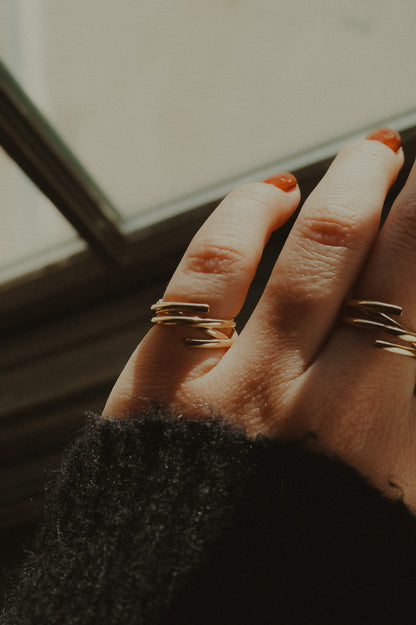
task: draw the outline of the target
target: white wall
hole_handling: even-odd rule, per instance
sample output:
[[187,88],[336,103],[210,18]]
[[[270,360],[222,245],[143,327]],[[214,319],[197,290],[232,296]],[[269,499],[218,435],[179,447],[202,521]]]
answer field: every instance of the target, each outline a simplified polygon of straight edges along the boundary
[[19,35],[3,54],[28,90],[124,215],[128,217],[196,193],[209,193],[215,184],[225,191],[241,179],[249,179],[270,172],[307,151],[411,113],[404,123],[416,123],[416,81],[414,77],[416,6],[415,0],[252,0],[2,0],[12,5]]

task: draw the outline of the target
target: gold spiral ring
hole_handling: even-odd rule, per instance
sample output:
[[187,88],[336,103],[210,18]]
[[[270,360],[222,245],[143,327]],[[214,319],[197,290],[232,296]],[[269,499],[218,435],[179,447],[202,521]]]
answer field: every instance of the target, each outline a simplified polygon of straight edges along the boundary
[[[228,348],[234,343],[237,337],[234,320],[217,319],[205,317],[200,315],[208,314],[210,309],[208,304],[177,302],[167,302],[160,300],[150,307],[155,314],[151,321],[153,324],[170,326],[183,325],[197,328],[204,336],[204,338],[186,338],[185,343],[194,347],[207,348]],[[223,330],[233,330],[230,337]]]
[[393,342],[377,339],[374,344],[378,348],[394,353],[407,356],[412,358],[416,358],[416,333],[406,328],[393,318],[402,316],[402,308],[396,305],[375,301],[355,299],[350,299],[345,302],[341,320],[353,326],[373,330],[379,330],[381,333],[396,337],[397,342]]

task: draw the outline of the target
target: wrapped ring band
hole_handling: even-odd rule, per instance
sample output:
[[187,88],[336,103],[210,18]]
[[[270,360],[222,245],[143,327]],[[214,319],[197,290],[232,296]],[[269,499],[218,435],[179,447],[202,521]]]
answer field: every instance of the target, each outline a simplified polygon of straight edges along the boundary
[[[199,314],[209,313],[209,304],[174,302],[166,302],[160,299],[157,303],[151,306],[151,310],[156,314],[151,320],[152,324],[169,326],[180,325],[195,327],[204,334],[204,338],[186,338],[185,343],[192,346],[204,348],[223,348],[230,347],[235,341],[237,337],[237,333],[235,330],[235,321],[202,317]],[[232,329],[232,335],[228,336],[222,330]]]
[[413,358],[416,358],[416,333],[402,326],[394,317],[400,317],[402,313],[402,308],[396,305],[375,301],[353,299],[345,301],[342,319],[343,321],[355,327],[379,330],[383,333],[396,337],[402,343],[396,343],[378,339],[374,342],[377,348]]

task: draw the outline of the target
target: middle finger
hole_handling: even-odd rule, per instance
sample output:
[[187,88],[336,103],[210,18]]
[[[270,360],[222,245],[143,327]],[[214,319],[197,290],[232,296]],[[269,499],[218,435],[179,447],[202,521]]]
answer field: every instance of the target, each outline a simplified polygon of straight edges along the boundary
[[306,201],[279,257],[263,296],[250,321],[256,328],[260,327],[268,333],[268,348],[290,351],[300,356],[303,370],[315,358],[336,319],[343,301],[350,291],[364,262],[378,230],[380,215],[387,192],[395,180],[403,162],[400,136],[394,131],[387,129],[378,129],[366,138],[350,143],[339,153],[323,179]]

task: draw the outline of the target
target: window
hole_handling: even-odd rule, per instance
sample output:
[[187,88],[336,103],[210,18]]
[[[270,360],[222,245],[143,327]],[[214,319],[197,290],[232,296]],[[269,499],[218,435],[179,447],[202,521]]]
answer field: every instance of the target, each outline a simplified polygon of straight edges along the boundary
[[[34,124],[66,158],[66,168],[75,170],[84,188],[96,196],[98,209],[108,218],[106,225],[99,219],[95,231],[108,229],[107,251],[96,242],[95,251],[119,261],[126,250],[115,230],[128,234],[219,198],[240,181],[258,179],[278,170],[295,169],[334,153],[340,141],[380,124],[389,123],[399,130],[415,125],[416,89],[409,79],[416,46],[413,34],[416,12],[414,1],[402,0],[399,11],[388,0],[345,3],[322,0],[317,3],[219,0],[210,3],[181,0],[175,3],[128,0],[124,3],[76,0],[69,4],[50,0],[5,0],[0,10],[1,57],[28,96],[15,87]],[[18,180],[10,191],[12,177],[4,172],[1,179],[11,195],[12,213],[24,215],[27,230],[47,233],[51,219],[57,226],[55,246],[68,239],[48,209],[27,209],[40,202],[19,189],[27,185]],[[43,120],[28,101],[29,97],[43,114]],[[85,216],[88,208],[83,204],[79,212]],[[34,227],[29,226],[29,211],[34,219]],[[394,41],[394,45],[386,49],[386,41]]]

